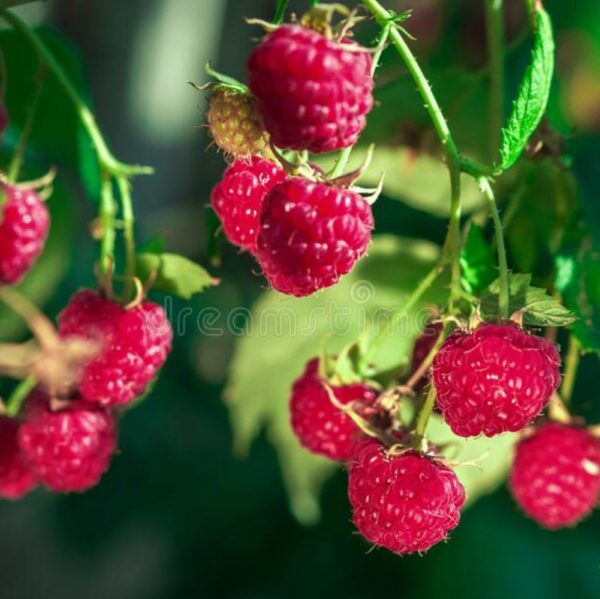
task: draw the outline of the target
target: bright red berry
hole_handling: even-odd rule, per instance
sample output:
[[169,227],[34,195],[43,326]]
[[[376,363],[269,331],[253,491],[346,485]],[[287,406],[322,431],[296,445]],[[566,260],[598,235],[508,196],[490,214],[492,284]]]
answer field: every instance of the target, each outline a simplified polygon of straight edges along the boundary
[[74,337],[95,341],[100,344],[99,353],[84,365],[80,378],[79,391],[83,399],[109,407],[126,404],[144,393],[147,386],[163,365],[171,348],[172,330],[164,311],[159,305],[146,301],[134,308],[126,309],[116,302],[106,298],[91,290],[82,290],[74,295],[67,306],[58,317],[59,333],[62,338]]
[[45,205],[35,192],[9,185],[4,185],[0,188],[5,195],[5,201],[0,207],[0,284],[13,284],[18,283],[34,264],[44,247],[49,228],[49,214]]
[[211,134],[216,143],[224,152],[235,157],[249,157],[263,152],[267,146],[268,140],[268,135],[263,129],[256,111],[255,102],[250,95],[216,86],[209,99],[208,122]]
[[349,464],[349,498],[353,511],[353,520],[360,533],[374,545],[384,547],[395,553],[402,555],[425,551],[446,538],[449,532],[459,524],[460,511],[465,501],[465,491],[454,472],[438,460],[413,451],[393,455],[378,441],[370,438],[363,441],[357,446],[353,460]]
[[482,324],[474,332],[456,331],[442,345],[434,360],[432,370],[438,406],[445,419],[455,434],[465,437],[483,434],[489,437],[503,432],[520,430],[530,423],[542,410],[560,383],[560,358],[554,346],[544,339],[527,333],[515,325]]
[[298,150],[308,150],[314,153],[328,152],[353,145],[366,124],[366,116],[373,106],[371,69],[372,65],[370,54],[352,41],[336,42],[313,30],[296,25],[286,25],[278,28],[266,37],[249,58],[249,86],[257,101],[257,106],[264,126],[276,146]]
[[[415,372],[427,358],[438,340],[443,328],[443,323],[440,322],[428,323],[416,341],[413,350],[411,372]],[[428,381],[430,377],[430,368],[415,385],[416,390],[421,389]]]
[[230,242],[254,254],[257,249],[257,240],[260,224],[259,219],[260,211],[267,193],[278,183],[282,182],[286,177],[285,171],[273,162],[253,155],[249,160],[238,159],[226,169],[222,179],[213,189],[211,195],[211,204],[221,221],[225,234]]
[[37,485],[36,481],[22,457],[17,442],[17,435],[19,427],[19,422],[12,418],[0,416],[0,498],[7,499],[19,499],[25,495]]
[[[352,457],[355,445],[360,436],[360,430],[350,417],[340,411],[331,400],[325,388],[325,383],[319,374],[319,359],[312,359],[306,365],[304,373],[294,382],[290,401],[291,423],[294,432],[303,446],[313,453],[319,454],[334,460],[345,461]],[[372,406],[377,398],[376,389],[364,384],[354,384],[350,385],[330,386],[338,402],[344,405],[353,403],[357,413],[367,419],[374,415]]]
[[108,467],[116,447],[116,436],[115,423],[112,415],[100,406],[79,400],[70,400],[68,404],[57,411],[53,411],[49,400],[37,391],[30,398],[25,408],[24,419],[18,433],[18,443],[25,461],[37,479],[53,491],[60,492],[82,492],[96,485]]
[[523,439],[517,446],[510,481],[511,491],[519,506],[533,519],[546,528],[555,529],[574,525],[590,514],[600,499],[600,440],[594,437],[584,429],[557,423],[548,423],[541,426],[531,435]]
[[291,178],[273,188],[265,199],[261,215],[257,257],[265,276],[273,288],[283,293],[301,297],[337,283],[341,276],[351,271],[356,261],[365,254],[369,245],[373,223],[371,207],[363,197],[351,191],[300,178]]

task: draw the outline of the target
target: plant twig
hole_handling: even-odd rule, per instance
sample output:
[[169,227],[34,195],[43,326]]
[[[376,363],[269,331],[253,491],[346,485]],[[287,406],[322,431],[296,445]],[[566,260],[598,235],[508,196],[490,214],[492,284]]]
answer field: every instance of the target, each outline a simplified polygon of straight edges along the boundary
[[571,334],[569,338],[569,344],[567,354],[565,360],[565,370],[560,394],[563,401],[566,405],[570,402],[574,387],[581,354],[581,346],[575,335]]

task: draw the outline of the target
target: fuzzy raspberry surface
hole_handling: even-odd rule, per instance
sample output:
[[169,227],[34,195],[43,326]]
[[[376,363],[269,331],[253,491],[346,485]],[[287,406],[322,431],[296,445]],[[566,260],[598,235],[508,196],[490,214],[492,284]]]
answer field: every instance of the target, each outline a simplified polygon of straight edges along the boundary
[[213,189],[211,195],[211,203],[222,224],[224,233],[230,242],[255,255],[257,249],[257,241],[260,224],[260,212],[267,193],[277,184],[285,180],[286,176],[285,171],[273,162],[253,155],[249,160],[239,159],[232,163],[226,170],[221,180]]
[[[331,401],[319,373],[319,359],[315,358],[308,362],[303,373],[293,384],[290,402],[291,426],[301,444],[311,452],[322,455],[333,460],[345,461],[351,458],[357,441],[361,435],[361,431],[348,415],[342,413]],[[356,401],[355,410],[362,416],[368,419],[370,414],[369,409],[377,398],[376,390],[364,384],[331,386],[335,398],[344,406]]]
[[517,446],[510,479],[510,489],[516,501],[526,514],[545,528],[552,529],[573,526],[591,513],[600,500],[600,440],[594,437],[584,429],[557,423],[548,423],[541,426],[531,435],[522,440]]
[[49,213],[44,203],[35,192],[18,188],[10,185],[3,185],[2,189],[6,197],[5,202],[0,208],[0,284],[17,284],[34,264],[44,247],[48,232],[50,223]]
[[525,427],[540,413],[560,383],[560,357],[555,347],[544,339],[530,334],[511,324],[482,324],[473,332],[457,331],[443,343],[433,362],[432,375],[436,391],[437,405],[454,434],[465,437],[483,434],[488,437],[509,431],[517,431]]
[[[415,372],[427,358],[434,347],[443,329],[443,323],[439,322],[427,324],[422,333],[416,340],[413,350],[411,372]],[[431,366],[424,375],[420,379],[415,386],[416,390],[421,390],[425,384],[429,381]]]
[[210,132],[217,145],[225,152],[235,157],[249,157],[255,154],[259,154],[266,148],[268,141],[268,135],[263,129],[256,108],[254,99],[250,95],[230,90],[216,88],[209,98],[209,108],[207,116]]
[[79,391],[83,399],[109,407],[126,404],[143,394],[147,386],[163,365],[171,348],[172,330],[162,306],[146,301],[134,308],[127,310],[116,302],[105,298],[94,290],[81,290],[74,295],[67,306],[58,317],[59,333],[62,338],[75,337],[98,342],[100,346],[99,353],[84,365],[80,378]]
[[50,489],[57,492],[82,492],[96,485],[109,466],[113,454],[116,448],[116,429],[113,417],[108,411],[95,404],[79,400],[71,400],[66,407],[53,411],[47,398],[39,392],[34,392],[25,407],[24,419],[18,433],[18,443],[25,461],[36,478]]
[[366,254],[370,241],[373,219],[371,208],[364,198],[354,192],[299,178],[291,178],[273,188],[265,199],[261,215],[257,257],[265,276],[273,288],[285,294],[301,297],[337,283],[341,276],[351,271],[356,261]]
[[460,511],[465,501],[465,490],[453,471],[438,461],[419,453],[410,452],[394,456],[387,454],[385,448],[379,441],[370,438],[363,441],[357,446],[353,460],[349,463],[348,480],[349,498],[353,512],[353,520],[360,533],[370,542],[400,555],[426,551],[431,547],[445,539],[450,531],[458,525],[460,518]]
[[0,416],[0,498],[13,500],[21,498],[34,488],[37,483],[34,477],[22,457],[17,441],[17,435],[19,428],[19,422],[12,418]]
[[276,146],[297,150],[308,150],[314,153],[328,152],[350,146],[355,143],[366,122],[366,116],[373,106],[371,67],[372,63],[370,54],[352,41],[346,39],[343,44],[330,40],[316,31],[297,25],[287,25],[276,28],[253,52],[248,60],[249,86],[257,101],[258,110],[265,128]]

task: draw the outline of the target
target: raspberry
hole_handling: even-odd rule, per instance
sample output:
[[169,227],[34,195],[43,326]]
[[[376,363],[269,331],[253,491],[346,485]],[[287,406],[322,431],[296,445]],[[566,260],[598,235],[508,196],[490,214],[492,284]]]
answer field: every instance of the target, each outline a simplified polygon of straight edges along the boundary
[[[334,460],[345,461],[351,458],[356,442],[360,435],[360,430],[348,415],[344,414],[332,403],[319,375],[319,360],[315,358],[307,362],[304,373],[293,383],[290,405],[292,429],[303,446],[312,452]],[[373,412],[367,408],[375,402],[377,395],[375,389],[364,384],[354,384],[341,386],[330,386],[338,402],[345,405],[357,401],[357,413],[366,418]]]
[[366,253],[370,241],[373,218],[370,206],[361,196],[351,191],[299,178],[291,178],[273,188],[265,199],[261,215],[257,257],[268,281],[277,291],[301,297],[337,283],[341,276],[351,271],[356,261]]
[[256,246],[259,228],[259,214],[265,197],[275,184],[282,182],[286,176],[284,170],[274,163],[254,155],[250,160],[239,159],[226,169],[222,179],[213,189],[211,195],[211,204],[222,223],[225,234],[230,242],[254,254],[258,250]]
[[82,492],[96,485],[108,467],[116,446],[115,422],[111,414],[99,406],[80,400],[69,401],[66,407],[58,411],[52,411],[48,398],[39,392],[34,392],[26,403],[24,420],[18,432],[18,443],[26,462],[37,479],[53,491],[60,492]]
[[548,423],[541,426],[530,436],[522,440],[517,446],[510,482],[511,491],[519,506],[533,519],[546,528],[553,529],[574,525],[590,514],[600,499],[600,440],[592,436],[584,429],[557,423]]
[[465,501],[465,491],[454,472],[439,461],[413,451],[395,455],[389,455],[379,441],[368,438],[357,446],[353,461],[349,463],[349,498],[353,511],[353,520],[360,533],[374,545],[384,547],[397,554],[404,555],[416,552],[423,552],[446,538],[448,533],[458,525],[460,518],[460,511]]
[[[264,126],[276,146],[296,150],[308,150],[314,153],[324,153],[353,145],[366,124],[366,116],[373,106],[371,67],[372,63],[369,53],[349,40],[345,40],[343,45],[329,39],[317,32],[297,25],[280,26],[256,48],[249,58],[249,86],[257,101],[257,107]],[[355,47],[351,50],[347,49],[350,45]]]
[[34,263],[43,250],[49,227],[49,214],[45,205],[35,192],[4,184],[1,189],[5,196],[5,202],[0,208],[0,284],[13,284],[18,283]]
[[17,435],[19,427],[19,422],[11,418],[0,416],[0,498],[7,499],[18,499],[22,497],[35,487],[36,481],[21,456],[17,442]]
[[525,427],[540,413],[560,383],[560,358],[554,346],[542,338],[531,335],[512,324],[482,324],[473,332],[456,331],[442,345],[433,362],[433,380],[437,396],[437,405],[454,434],[465,437],[483,434],[489,437],[508,431],[517,431]]
[[264,152],[268,142],[268,136],[262,127],[257,113],[254,100],[250,95],[216,86],[209,99],[208,121],[211,134],[217,145],[228,154],[238,157],[248,157]]
[[146,301],[134,308],[127,310],[117,303],[91,290],[82,290],[74,295],[67,306],[58,317],[59,333],[62,338],[76,337],[99,342],[101,346],[98,354],[85,365],[81,374],[79,390],[82,399],[109,407],[126,404],[141,395],[163,365],[171,348],[172,330],[164,311],[159,305]]
[[[415,372],[426,359],[434,347],[443,329],[443,323],[439,322],[435,322],[427,325],[420,336],[415,343],[413,350],[411,371]],[[430,367],[415,385],[416,390],[421,390],[425,384],[430,380]]]

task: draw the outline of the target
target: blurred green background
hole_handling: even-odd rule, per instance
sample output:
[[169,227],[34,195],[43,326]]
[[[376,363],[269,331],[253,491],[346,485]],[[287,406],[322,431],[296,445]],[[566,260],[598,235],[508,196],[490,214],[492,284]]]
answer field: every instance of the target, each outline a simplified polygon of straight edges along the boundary
[[[224,334],[209,335],[192,325],[177,331],[174,350],[150,398],[124,418],[120,433],[120,452],[100,486],[87,494],[61,497],[38,491],[20,502],[0,504],[0,595],[3,599],[72,598],[173,599],[197,597],[436,597],[538,599],[600,597],[600,512],[576,529],[549,533],[519,514],[503,485],[471,506],[449,542],[433,548],[427,555],[400,559],[384,551],[372,551],[353,531],[341,467],[323,488],[320,523],[305,528],[291,515],[276,452],[261,432],[246,459],[232,457],[233,434],[223,394],[239,334],[219,322]],[[272,18],[273,0],[56,0],[20,9],[22,16],[51,30],[47,38],[89,92],[99,122],[118,158],[156,166],[156,176],[137,179],[134,194],[140,240],[162,233],[168,249],[208,265],[207,205],[210,190],[225,168],[202,125],[205,99],[186,84],[206,82],[202,67],[209,58],[217,69],[244,80],[245,59],[259,33],[244,23],[244,17]],[[78,287],[93,284],[91,268],[96,252],[87,231],[94,214],[93,192],[96,181],[89,148],[67,104],[48,81],[27,162],[32,175],[42,173],[49,164],[63,165],[52,202],[53,236],[45,256],[23,287],[54,316]],[[579,202],[589,228],[600,233],[600,5],[597,0],[545,1],[554,22],[558,46],[557,77],[550,108],[550,121],[564,133],[579,185]],[[406,27],[417,37],[414,47],[449,111],[459,144],[480,157],[485,146],[485,34],[480,0],[387,0],[386,7],[417,9]],[[418,181],[409,178],[411,157],[426,157],[433,141],[424,111],[400,64],[389,51],[381,72],[381,101],[365,137],[403,148],[396,175],[393,156],[386,164],[388,177],[397,182],[375,206],[377,231],[441,243],[445,233],[444,209],[434,197],[428,210],[420,207],[436,184],[435,168]],[[221,266],[212,270],[223,282],[191,302],[172,300],[173,319],[190,304],[195,316],[207,307],[222,314],[251,307],[265,289],[250,258],[225,246]],[[536,235],[534,224],[550,205],[551,227],[559,229],[579,209],[570,203],[561,219],[554,218],[552,188],[533,186],[524,192],[524,221],[517,220],[509,240],[512,263],[544,280],[552,246]],[[17,123],[27,107],[22,92],[32,88],[35,63],[5,31],[1,39],[8,64],[8,106]],[[512,45],[507,63],[509,87],[513,96],[529,56],[526,17],[520,0],[506,0],[507,34]],[[596,356],[583,359],[575,392],[576,408],[594,422],[600,420]],[[0,313],[1,338],[25,338],[21,325],[4,311]],[[529,162],[506,183],[502,199],[509,203],[519,180],[527,180]],[[254,354],[258,370],[270,347],[278,349],[285,340],[267,338]],[[403,264],[395,263],[382,273],[389,285],[402,284]],[[16,138],[16,129],[9,131],[4,158]],[[375,32],[367,26],[362,35],[371,43]],[[309,2],[290,3],[300,12]]]

